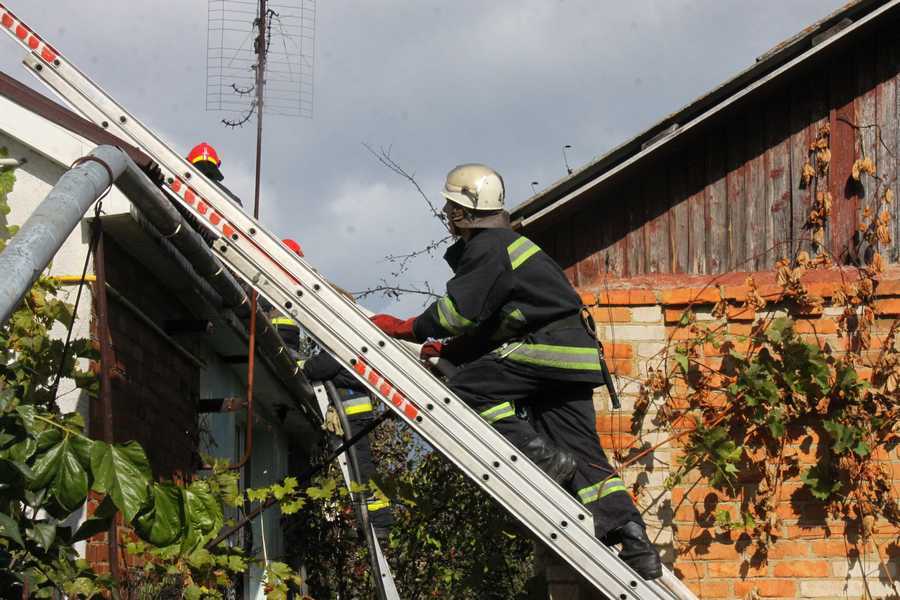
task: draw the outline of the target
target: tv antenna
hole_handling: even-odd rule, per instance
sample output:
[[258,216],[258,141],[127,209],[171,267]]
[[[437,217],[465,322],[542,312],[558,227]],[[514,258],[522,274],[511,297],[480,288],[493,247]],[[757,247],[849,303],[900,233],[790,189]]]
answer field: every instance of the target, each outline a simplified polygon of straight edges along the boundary
[[224,125],[232,128],[241,127],[256,116],[257,138],[254,201],[254,216],[258,218],[263,114],[313,118],[313,84],[315,61],[316,0],[208,0],[207,80],[206,110],[229,113],[221,120]]

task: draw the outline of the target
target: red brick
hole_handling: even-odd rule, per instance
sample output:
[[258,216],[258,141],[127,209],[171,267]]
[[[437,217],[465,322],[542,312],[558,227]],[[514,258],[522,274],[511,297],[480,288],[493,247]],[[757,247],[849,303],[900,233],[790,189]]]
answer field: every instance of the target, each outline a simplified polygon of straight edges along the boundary
[[[689,503],[683,504],[675,510],[674,521],[681,522],[692,522],[697,520],[698,508],[694,504]],[[702,506],[699,509],[702,513]]]
[[727,331],[730,335],[737,336],[748,336],[751,334],[753,327],[751,324],[739,323],[729,323]]
[[660,295],[661,299],[661,304],[666,305],[712,304],[719,301],[720,297],[718,288],[714,286],[707,286],[703,287],[685,287],[663,290]]
[[809,555],[810,548],[810,544],[806,542],[796,542],[784,540],[778,540],[776,543],[768,548],[767,556],[770,560],[774,560],[789,557],[805,557]]
[[633,371],[633,360],[627,359],[614,358],[607,360],[609,370],[612,374],[621,375],[631,375]]
[[636,438],[632,435],[628,433],[618,433],[614,434],[600,433],[599,436],[601,446],[608,451],[616,449],[622,449],[631,447],[636,443]]
[[723,562],[709,561],[707,565],[708,576],[712,578],[740,578],[766,576],[767,571],[766,565],[754,566],[746,561],[731,561]]
[[[807,526],[809,527],[795,525],[787,526],[787,533],[786,537],[793,540],[802,539],[813,539],[822,538],[824,531],[820,526]],[[817,555],[814,549],[813,551],[813,556]]]
[[731,592],[730,583],[718,582],[698,581],[700,582],[688,582],[687,585],[700,599],[711,598],[728,598],[732,597]]
[[686,496],[689,501],[694,502],[704,502],[711,494],[718,501],[725,501],[729,500],[728,496],[724,493],[719,491],[714,488],[700,485],[696,485],[691,487],[688,491]]
[[613,322],[614,323],[628,323],[632,321],[632,313],[630,308],[617,306],[603,306],[589,309],[596,322],[601,323]]
[[666,327],[666,338],[672,340],[684,340],[695,339],[699,336],[696,333],[692,332],[690,328],[684,327]]
[[611,434],[614,433],[630,433],[632,420],[631,415],[615,414],[597,414],[596,425],[599,432]]
[[818,540],[810,543],[811,554],[816,557],[847,557],[854,547],[843,540]]
[[678,323],[682,318],[686,310],[687,309],[681,308],[668,308],[664,310],[664,321],[667,323]]
[[615,358],[626,359],[633,358],[634,350],[632,345],[627,343],[604,343],[603,346],[607,358]]
[[793,561],[782,562],[774,565],[773,571],[774,577],[812,578],[823,577],[829,575],[829,564],[824,561],[814,561],[792,560]]
[[770,597],[795,598],[797,593],[796,585],[793,581],[760,579],[751,581],[737,581],[734,585],[734,593],[736,597],[741,598],[745,597],[755,589],[757,593],[760,597]]
[[887,299],[881,299],[876,301],[876,312],[880,315],[900,315],[900,298],[889,298]]
[[876,290],[876,295],[880,297],[883,296],[900,295],[900,279],[883,279],[879,280]]
[[601,305],[628,306],[640,306],[653,305],[658,303],[656,295],[653,291],[646,289],[630,289],[626,290],[605,290],[597,293],[597,304]]
[[[734,544],[720,543],[713,542],[706,546],[694,546],[687,548],[684,554],[679,556],[679,560],[684,560],[688,561],[693,560],[709,561],[720,560],[741,560],[742,556]],[[698,532],[696,527],[693,536],[696,537]]]
[[726,311],[726,315],[729,320],[746,321],[753,321],[755,318],[755,309],[747,306],[735,306],[729,305]]
[[837,326],[835,321],[830,318],[824,318],[822,319],[802,319],[795,321],[794,329],[797,333],[821,335],[834,334],[837,332]]

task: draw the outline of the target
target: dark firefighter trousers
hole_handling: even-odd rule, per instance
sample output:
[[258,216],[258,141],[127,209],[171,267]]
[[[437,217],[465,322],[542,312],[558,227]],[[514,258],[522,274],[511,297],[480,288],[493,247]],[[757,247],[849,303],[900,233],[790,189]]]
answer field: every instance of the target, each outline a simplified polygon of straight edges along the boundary
[[[373,403],[367,394],[363,395],[355,391],[338,388],[342,398],[342,406],[352,431],[351,434],[359,431],[369,425],[374,420]],[[371,450],[370,435],[359,440],[354,446],[361,483],[366,484],[373,480],[376,475],[376,468]],[[393,523],[393,516],[388,502],[375,496],[370,496],[366,502],[370,521],[376,527],[389,528]]]
[[[498,357],[484,356],[464,366],[448,380],[448,385],[458,396],[491,424],[514,445],[518,446],[532,438],[536,433],[543,435],[559,448],[567,450],[576,456],[577,470],[569,490],[593,514],[596,536],[601,539],[610,531],[629,521],[645,524],[624,484],[609,462],[599,442],[592,396],[594,384],[556,380],[515,369]],[[516,406],[526,406],[530,417],[526,420],[516,415]]]

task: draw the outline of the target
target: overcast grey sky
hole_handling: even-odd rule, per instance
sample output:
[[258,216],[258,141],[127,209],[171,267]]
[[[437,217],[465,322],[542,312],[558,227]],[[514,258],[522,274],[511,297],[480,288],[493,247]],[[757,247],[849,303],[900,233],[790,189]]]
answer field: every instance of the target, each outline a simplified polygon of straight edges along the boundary
[[[375,285],[393,269],[381,257],[415,250],[444,234],[412,187],[375,161],[361,144],[391,147],[394,159],[411,172],[438,205],[443,175],[457,163],[485,162],[504,174],[509,206],[515,206],[531,195],[531,180],[545,187],[565,174],[561,148],[568,143],[572,167],[592,160],[752,64],[759,54],[840,6],[844,0],[649,0],[626,2],[607,0],[410,0],[318,1],[314,119],[265,116],[262,220],[280,236],[297,238],[312,263],[334,281],[353,291]],[[219,150],[228,187],[251,204],[255,126],[232,131],[220,125],[221,113],[205,112],[207,1],[8,0],[9,7],[175,148],[187,152],[197,141],[206,140]],[[448,272],[439,255],[417,259],[403,282],[417,284],[429,278],[441,291]],[[32,82],[19,63],[22,53],[12,41],[2,40],[0,69],[22,80]],[[408,298],[392,305],[382,297],[365,301],[372,308],[409,316],[422,307],[420,299]]]

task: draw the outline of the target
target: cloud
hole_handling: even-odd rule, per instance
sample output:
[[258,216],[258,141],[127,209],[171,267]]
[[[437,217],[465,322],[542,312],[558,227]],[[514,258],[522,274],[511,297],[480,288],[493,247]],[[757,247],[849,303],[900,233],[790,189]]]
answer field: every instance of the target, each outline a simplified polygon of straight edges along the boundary
[[[584,164],[736,74],[769,48],[840,6],[843,0],[799,0],[755,3],[715,0],[650,0],[630,3],[590,0],[399,1],[359,2],[334,0],[317,2],[315,116],[312,120],[265,116],[262,220],[279,235],[298,238],[317,268],[347,287],[368,287],[391,275],[392,265],[381,258],[422,247],[440,231],[409,184],[379,164],[360,144],[392,146],[395,158],[435,197],[447,170],[462,162],[485,161],[503,173],[511,205],[530,197],[532,180],[545,187],[565,174],[561,148],[571,143],[571,166]],[[205,111],[207,4],[198,1],[108,2],[101,0],[57,0],[51,4],[11,0],[12,8],[143,121],[184,154],[201,139],[215,145],[224,161],[225,183],[251,205],[256,127],[231,130],[222,127],[221,114]],[[431,281],[441,292],[448,273],[439,256],[417,259],[404,282]],[[6,40],[0,69],[23,78],[18,62],[22,55]],[[392,308],[383,299],[371,302],[375,308],[414,312],[416,298]]]

